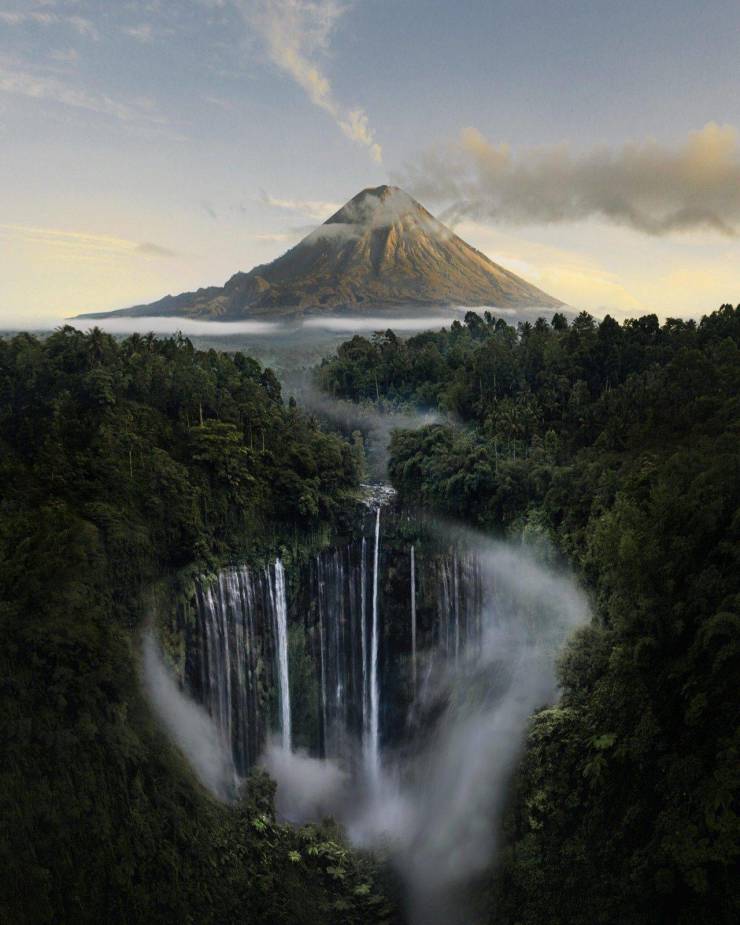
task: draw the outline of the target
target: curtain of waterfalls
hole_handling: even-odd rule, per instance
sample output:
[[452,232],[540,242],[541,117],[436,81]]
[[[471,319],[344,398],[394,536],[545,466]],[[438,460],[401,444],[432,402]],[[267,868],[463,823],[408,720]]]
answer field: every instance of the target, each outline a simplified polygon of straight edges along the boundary
[[[412,545],[390,553],[381,534],[381,510],[378,506],[369,522],[368,535],[341,548],[323,550],[298,572],[289,609],[285,564],[278,558],[265,569],[229,568],[197,584],[195,625],[188,630],[185,683],[194,697],[206,707],[231,751],[237,772],[243,776],[259,757],[272,731],[288,752],[297,744],[315,755],[336,759],[346,766],[358,768],[360,763],[371,780],[378,778],[385,743],[392,747],[406,736],[404,731],[412,716],[416,693],[421,697],[425,685],[416,685],[420,669],[426,678],[433,663],[454,663],[471,640],[480,639],[483,591],[476,553],[456,548],[429,550]],[[290,633],[304,638],[294,651],[288,646]],[[295,677],[297,703],[291,704],[291,672]],[[392,584],[405,574],[405,585]],[[299,666],[290,663],[295,657],[303,659]]]

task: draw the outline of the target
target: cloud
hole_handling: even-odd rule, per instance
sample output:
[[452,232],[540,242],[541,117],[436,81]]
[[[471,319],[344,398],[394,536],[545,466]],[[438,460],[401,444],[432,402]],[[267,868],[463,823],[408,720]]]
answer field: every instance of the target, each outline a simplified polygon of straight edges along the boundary
[[96,26],[89,20],[78,15],[66,16],[51,12],[33,10],[29,11],[0,11],[0,23],[9,26],[37,25],[46,27],[56,25],[65,25],[81,36],[96,40],[100,37]]
[[423,200],[452,204],[441,217],[450,223],[468,217],[512,224],[549,224],[598,218],[651,235],[704,229],[726,236],[736,236],[740,222],[740,146],[737,132],[732,126],[710,123],[692,134],[681,144],[673,147],[650,141],[627,144],[618,149],[598,148],[577,155],[565,145],[526,150],[516,155],[507,144],[493,144],[474,128],[466,129],[455,144],[432,150],[402,173],[400,181]]
[[262,190],[260,201],[267,205],[277,209],[285,210],[304,215],[317,221],[324,221],[341,208],[341,204],[336,202],[303,199],[281,198],[274,197]]
[[10,26],[23,24],[27,18],[27,14],[8,11],[0,11],[0,23]]
[[125,122],[144,121],[150,123],[163,124],[166,120],[154,112],[154,105],[151,101],[143,99],[131,102],[121,101],[104,94],[76,87],[54,76],[48,76],[31,70],[17,63],[0,59],[0,91],[18,96],[44,101],[49,101],[106,115]]
[[201,100],[211,106],[214,106],[225,111],[233,111],[235,107],[233,103],[229,100],[211,95],[202,95]]
[[69,48],[65,49],[59,49],[51,52],[50,56],[53,61],[63,64],[75,64],[79,59],[79,54],[74,48]]
[[208,201],[204,200],[199,203],[204,212],[213,220],[218,220],[218,215],[214,207]]
[[280,243],[289,241],[294,239],[296,236],[288,232],[283,233],[257,233],[253,235],[254,239],[262,242],[275,243]]
[[66,17],[66,22],[80,35],[97,41],[100,37],[97,27],[88,19],[78,16]]
[[167,248],[152,242],[142,242],[136,246],[135,253],[144,256],[152,257],[171,258],[179,256],[177,253]]
[[348,6],[333,0],[234,0],[247,23],[261,38],[271,61],[303,88],[312,103],[331,115],[347,138],[367,148],[372,158],[378,163],[382,163],[382,150],[369,126],[367,114],[360,108],[346,108],[336,100],[331,83],[316,60],[328,52],[332,35]]
[[57,252],[66,258],[134,257],[173,258],[179,255],[170,249],[152,242],[137,242],[111,235],[87,233],[51,228],[10,224],[0,224],[0,236],[11,239],[20,243],[44,248],[48,252]]
[[135,26],[122,27],[121,30],[124,34],[143,44],[148,44],[152,43],[154,36],[153,27],[147,23],[142,23]]

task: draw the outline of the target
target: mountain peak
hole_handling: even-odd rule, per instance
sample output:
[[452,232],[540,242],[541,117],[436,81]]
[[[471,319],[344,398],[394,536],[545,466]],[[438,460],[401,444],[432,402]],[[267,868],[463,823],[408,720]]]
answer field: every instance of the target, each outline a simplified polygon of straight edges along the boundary
[[358,193],[324,223],[325,225],[336,224],[371,227],[385,227],[408,215],[430,215],[417,201],[398,187],[389,185],[381,185],[377,187],[368,187]]
[[343,309],[372,309],[408,306],[484,306],[495,308],[557,307],[563,304],[487,258],[456,235],[406,192],[393,185],[364,188],[327,220],[275,261],[232,276],[223,287],[211,287],[118,312],[125,315],[177,315],[189,317],[230,319]]

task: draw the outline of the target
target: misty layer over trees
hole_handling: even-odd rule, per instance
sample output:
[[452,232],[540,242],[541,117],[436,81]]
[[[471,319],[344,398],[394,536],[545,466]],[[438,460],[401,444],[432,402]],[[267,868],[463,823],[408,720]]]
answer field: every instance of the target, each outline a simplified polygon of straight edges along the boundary
[[483,528],[536,534],[544,529],[577,568],[594,597],[598,616],[575,639],[560,662],[561,702],[534,715],[503,827],[504,848],[481,894],[481,905],[495,923],[728,923],[737,919],[737,779],[738,575],[740,309],[727,305],[698,323],[643,317],[620,325],[608,317],[599,324],[584,313],[570,325],[559,315],[514,329],[494,317],[469,314],[465,324],[401,341],[393,333],[349,340],[318,372],[326,391],[356,401],[388,400],[456,414],[465,426],[453,429],[442,424],[393,435],[389,472],[403,502],[462,517]]

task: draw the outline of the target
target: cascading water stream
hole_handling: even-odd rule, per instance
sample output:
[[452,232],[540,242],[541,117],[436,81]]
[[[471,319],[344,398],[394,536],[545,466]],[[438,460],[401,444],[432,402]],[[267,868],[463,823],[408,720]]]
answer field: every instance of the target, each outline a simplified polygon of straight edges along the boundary
[[415,557],[415,548],[412,543],[410,550],[410,594],[411,616],[411,663],[412,689],[415,696],[417,687],[417,668],[416,659],[417,637],[416,598],[416,580]]
[[454,618],[454,642],[455,662],[457,663],[460,653],[460,618],[459,595],[459,573],[457,552],[453,554],[452,566],[453,574],[453,596]]
[[368,727],[369,698],[367,670],[367,567],[366,563],[367,551],[367,542],[364,536],[361,543],[361,562],[360,566],[361,580],[361,656],[362,670],[361,674],[362,680],[362,731],[363,739],[367,735]]
[[290,691],[288,651],[288,632],[287,601],[284,566],[278,557],[274,565],[274,608],[276,627],[278,672],[280,695],[281,719],[282,745],[285,750],[290,751],[292,746]]
[[370,709],[369,726],[366,749],[368,770],[372,782],[377,782],[380,770],[379,739],[379,716],[380,696],[378,676],[379,634],[379,597],[378,593],[379,577],[380,525],[381,508],[379,504],[376,510],[373,567],[372,612],[372,624],[370,662]]

